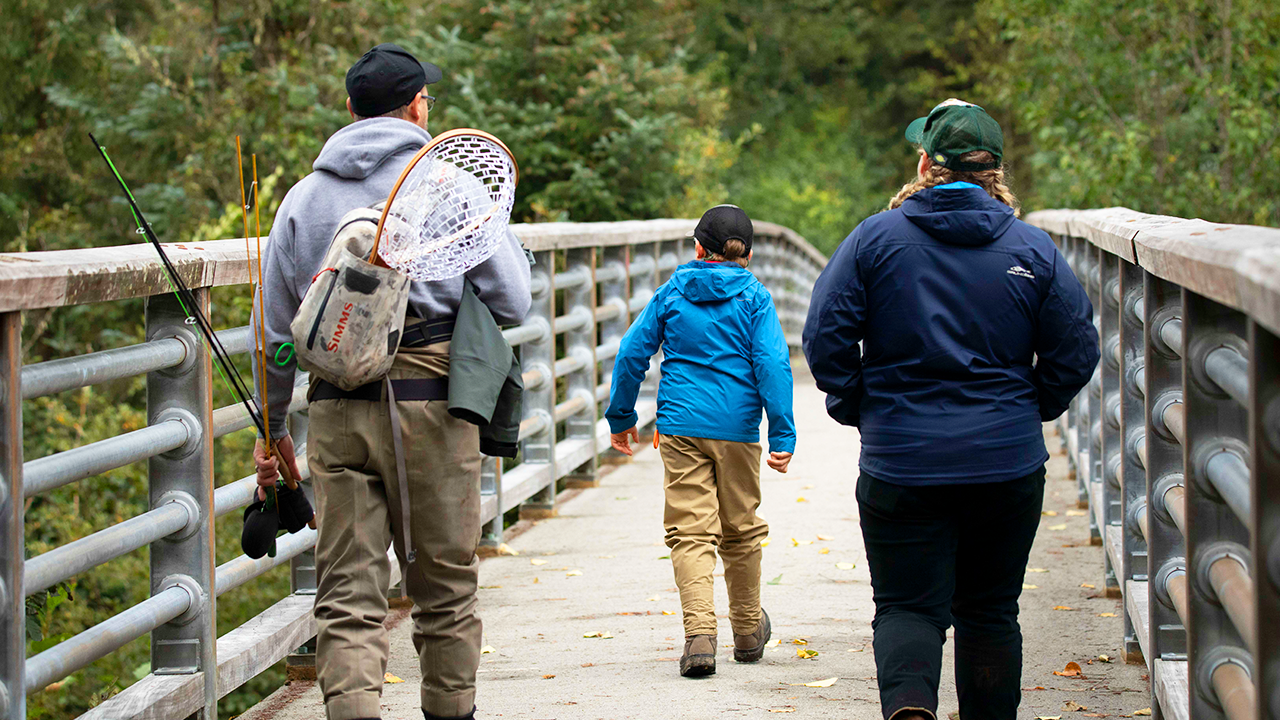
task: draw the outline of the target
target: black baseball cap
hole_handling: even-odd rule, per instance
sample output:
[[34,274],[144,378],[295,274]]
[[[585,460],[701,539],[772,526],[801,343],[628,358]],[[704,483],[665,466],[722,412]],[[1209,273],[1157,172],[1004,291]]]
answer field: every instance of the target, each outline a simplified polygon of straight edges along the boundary
[[442,70],[432,63],[419,61],[407,51],[392,43],[384,43],[371,48],[351,67],[346,76],[346,87],[353,111],[361,117],[373,117],[382,115],[407,104],[427,85],[439,82],[443,75]]
[[747,253],[751,252],[753,237],[753,223],[741,208],[730,204],[723,204],[714,207],[705,212],[692,233],[693,237],[709,252],[718,255],[722,254],[726,241],[734,238],[743,242]]
[[[996,169],[1002,164],[1003,140],[1001,127],[982,107],[952,98],[934,107],[926,117],[918,118],[907,127],[905,134],[908,141],[921,147],[934,163],[952,170],[972,172]],[[994,163],[979,163],[961,162],[959,157],[972,151],[987,151],[995,157]]]

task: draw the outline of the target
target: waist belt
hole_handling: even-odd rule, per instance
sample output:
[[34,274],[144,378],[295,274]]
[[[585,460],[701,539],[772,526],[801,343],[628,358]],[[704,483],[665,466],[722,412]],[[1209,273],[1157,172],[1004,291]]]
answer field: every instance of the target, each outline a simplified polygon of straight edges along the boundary
[[448,377],[425,379],[421,378],[374,381],[351,390],[345,390],[324,380],[318,380],[311,394],[311,401],[334,399],[348,399],[372,401],[378,402],[384,400],[383,390],[389,381],[392,392],[387,394],[393,396],[395,401],[423,401],[448,399]]
[[455,320],[444,320],[432,322],[421,322],[404,328],[399,344],[400,348],[413,348],[422,347],[449,340],[454,332]]

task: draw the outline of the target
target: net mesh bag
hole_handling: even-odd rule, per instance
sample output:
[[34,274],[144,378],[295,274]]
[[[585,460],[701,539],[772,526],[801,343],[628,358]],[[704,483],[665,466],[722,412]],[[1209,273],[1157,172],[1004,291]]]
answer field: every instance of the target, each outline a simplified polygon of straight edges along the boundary
[[389,200],[375,252],[386,265],[417,281],[435,281],[459,276],[488,259],[506,239],[519,171],[511,152],[496,138],[476,130],[455,130],[440,135],[410,163]]

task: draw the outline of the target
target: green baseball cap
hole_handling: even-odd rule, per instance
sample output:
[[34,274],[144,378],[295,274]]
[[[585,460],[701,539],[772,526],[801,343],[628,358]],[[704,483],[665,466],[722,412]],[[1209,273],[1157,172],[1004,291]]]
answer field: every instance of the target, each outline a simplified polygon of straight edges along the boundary
[[[1002,164],[1003,138],[1000,126],[982,107],[952,98],[934,107],[926,117],[917,118],[906,129],[905,136],[908,141],[923,148],[934,163],[955,171],[974,172],[995,169]],[[974,151],[987,151],[995,157],[995,163],[981,163],[961,162],[959,158],[965,154]]]

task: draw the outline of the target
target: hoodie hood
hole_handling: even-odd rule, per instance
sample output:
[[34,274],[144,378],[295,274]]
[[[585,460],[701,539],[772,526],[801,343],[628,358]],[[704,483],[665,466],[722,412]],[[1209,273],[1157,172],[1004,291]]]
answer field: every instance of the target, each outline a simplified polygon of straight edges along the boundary
[[994,199],[982,188],[966,183],[955,183],[926,189],[906,198],[901,207],[906,218],[938,241],[954,245],[977,246],[989,244],[1001,236],[1012,225],[1015,218],[1013,209]]
[[407,151],[416,151],[431,140],[431,134],[410,122],[396,118],[372,118],[351,123],[332,135],[325,144],[313,165],[314,170],[332,173],[346,179],[362,180],[368,177],[390,158]]
[[738,295],[756,282],[754,275],[734,262],[718,262],[692,261],[677,268],[670,281],[675,289],[684,297],[694,303],[703,303],[724,301]]

